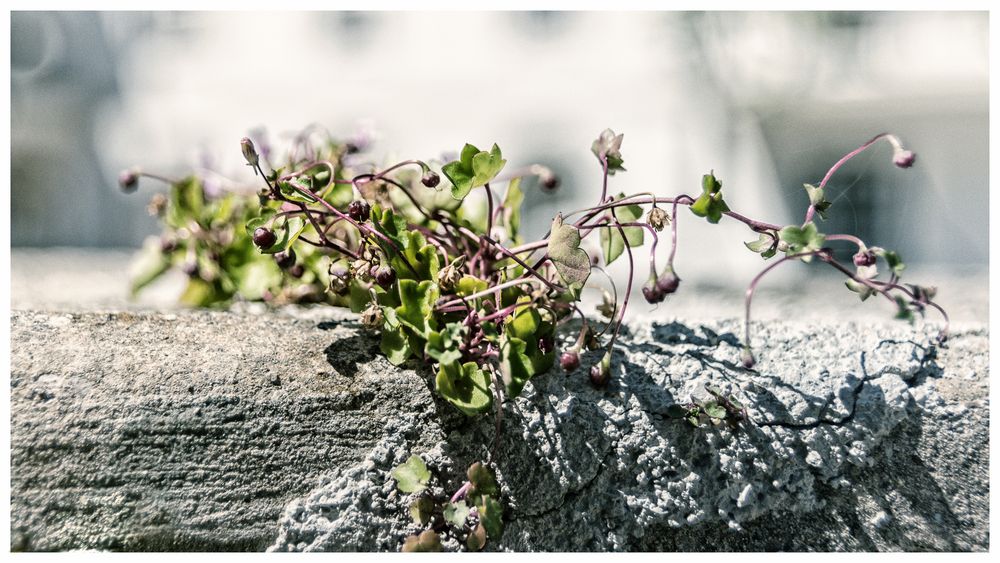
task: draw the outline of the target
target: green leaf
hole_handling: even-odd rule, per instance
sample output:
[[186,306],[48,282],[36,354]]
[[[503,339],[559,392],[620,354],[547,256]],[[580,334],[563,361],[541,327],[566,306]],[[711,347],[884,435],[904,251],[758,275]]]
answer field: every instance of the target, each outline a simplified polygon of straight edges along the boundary
[[[816,251],[823,247],[825,240],[825,236],[819,232],[815,224],[810,221],[801,227],[794,225],[787,226],[780,230],[778,234],[780,239],[787,244],[788,248],[785,254],[789,256],[795,254]],[[801,258],[807,262],[811,260],[813,256],[805,256]]]
[[[371,212],[374,228],[397,244],[401,249],[406,250],[410,242],[409,231],[405,219],[395,214],[391,208],[382,209],[379,205],[372,205]],[[393,253],[396,251],[382,241],[380,238],[378,243],[386,253]]]
[[492,395],[490,391],[490,377],[473,362],[462,364],[455,363],[441,364],[436,377],[436,387],[439,394],[467,415],[471,416],[489,410],[492,405]]
[[852,279],[847,279],[845,284],[849,290],[859,294],[861,301],[864,301],[876,292],[873,289],[866,285],[858,282]]
[[184,305],[192,307],[207,307],[228,300],[231,296],[221,292],[215,284],[205,281],[200,278],[190,278],[184,291],[179,298],[179,302]]
[[277,242],[267,249],[262,249],[260,253],[267,254],[275,254],[287,250],[299,236],[306,226],[305,220],[299,217],[290,217],[283,221],[279,221],[275,226],[275,233],[278,237]]
[[482,523],[479,523],[474,530],[469,533],[466,540],[466,545],[469,550],[474,552],[479,551],[484,547],[487,540],[486,531]]
[[[601,228],[599,233],[601,246],[606,264],[610,264],[624,252],[626,240],[631,247],[641,246],[644,241],[644,229],[640,227],[624,227],[620,230],[612,226],[607,228]],[[610,209],[605,213],[610,222],[616,220],[620,223],[628,223],[638,221],[643,213],[641,206],[633,204]],[[620,193],[614,200],[620,200],[625,198],[625,193]],[[625,232],[625,238],[622,237],[621,231]]]
[[430,473],[424,461],[418,455],[411,455],[407,461],[392,469],[390,473],[391,477],[397,481],[397,488],[404,493],[412,493],[421,491],[426,488],[430,478]]
[[703,176],[702,189],[703,193],[689,208],[695,215],[706,218],[710,223],[715,224],[720,220],[723,213],[728,212],[729,208],[723,199],[721,191],[722,184],[714,175],[714,173],[710,173]]
[[507,396],[512,398],[518,396],[526,383],[535,373],[531,360],[526,353],[527,343],[523,340],[506,333],[500,339],[500,370]]
[[503,528],[503,509],[501,504],[490,496],[486,496],[482,498],[482,502],[478,507],[479,518],[487,533],[488,537],[497,540],[502,536]]
[[723,393],[717,386],[711,385],[706,385],[706,391],[712,395],[718,397],[722,397]]
[[714,419],[723,419],[727,415],[725,408],[721,406],[714,402],[710,402],[702,406],[705,414]]
[[488,154],[484,151],[476,154],[472,160],[472,165],[474,173],[473,183],[473,187],[484,185],[493,180],[505,166],[506,162],[502,157],[501,151],[497,144],[494,144]]
[[428,497],[419,497],[412,502],[410,506],[410,515],[416,525],[424,525],[429,522],[433,512],[434,504]]
[[461,323],[448,323],[441,332],[433,331],[429,333],[425,350],[426,354],[441,364],[448,364],[458,362],[461,358],[461,352],[459,348],[462,342],[463,329]]
[[498,146],[494,144],[490,152],[481,151],[473,145],[467,143],[463,148],[459,160],[448,163],[442,167],[442,171],[452,184],[452,197],[459,200],[464,199],[473,188],[484,185],[492,180],[502,169],[506,163]]
[[396,365],[401,365],[411,356],[412,350],[407,336],[403,327],[392,329],[383,327],[381,335],[380,349],[390,362]]
[[494,495],[498,493],[499,489],[493,472],[491,469],[480,462],[475,462],[468,468],[467,473],[468,479],[473,486],[472,494],[479,495]]
[[266,208],[261,209],[260,215],[247,221],[245,228],[247,234],[252,237],[256,229],[260,227],[265,226],[271,221],[276,212],[274,209],[264,207]]
[[190,220],[199,221],[204,205],[204,194],[202,185],[198,178],[191,176],[171,185],[169,204],[164,217],[166,224],[174,228],[187,228]]
[[406,538],[401,550],[403,552],[440,552],[442,548],[438,534],[432,530],[427,530],[418,535],[412,535]]
[[744,245],[753,252],[760,254],[763,259],[768,259],[774,256],[777,250],[777,239],[765,233],[761,233],[759,236],[757,241],[748,242],[744,242]]
[[907,301],[901,295],[896,295],[895,300],[897,307],[897,312],[894,318],[898,320],[905,320],[912,324],[915,320],[914,314]]
[[897,277],[901,276],[902,272],[906,267],[901,258],[896,252],[883,249],[879,247],[872,247],[872,251],[878,256],[882,257],[893,272]]
[[471,511],[469,506],[464,502],[455,503],[449,502],[445,507],[443,511],[443,515],[446,521],[459,528],[465,525],[466,520]]
[[299,176],[283,182],[278,182],[278,187],[281,194],[288,200],[301,203],[313,203],[319,200],[308,193],[312,191],[312,179],[307,176]]
[[584,284],[589,277],[591,266],[590,258],[586,251],[580,248],[581,237],[578,229],[570,225],[564,225],[562,214],[557,214],[552,223],[548,247],[548,253],[560,276],[568,284]]
[[436,322],[433,316],[433,306],[439,295],[437,286],[434,282],[427,280],[420,282],[408,279],[401,279],[397,282],[399,298],[401,305],[395,309],[398,320],[401,324],[411,329],[418,335],[425,339],[431,331],[436,330]]
[[157,279],[170,268],[170,262],[167,256],[162,252],[160,242],[157,237],[148,237],[145,242],[141,251],[130,266],[130,295],[134,298],[138,293],[142,289]]
[[486,290],[488,287],[488,283],[484,280],[467,274],[462,276],[456,286],[455,292],[460,296],[466,297]]
[[809,197],[810,205],[814,207],[815,211],[819,215],[821,219],[826,219],[826,211],[832,204],[832,202],[826,200],[824,194],[824,189],[815,187],[810,184],[804,184],[804,187]]

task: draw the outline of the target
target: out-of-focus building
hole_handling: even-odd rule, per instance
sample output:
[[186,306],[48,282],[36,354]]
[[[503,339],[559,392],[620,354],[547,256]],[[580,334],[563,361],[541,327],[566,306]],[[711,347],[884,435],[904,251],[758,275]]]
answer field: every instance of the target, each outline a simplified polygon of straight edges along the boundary
[[[564,185],[556,195],[529,192],[526,223],[541,235],[556,211],[575,208],[596,198],[601,174],[588,146],[606,126],[625,133],[625,173],[613,177],[613,190],[698,193],[700,176],[714,168],[732,208],[775,223],[798,222],[807,202],[802,182],[818,182],[832,162],[876,133],[891,129],[918,153],[917,165],[907,172],[891,167],[888,147],[876,147],[843,169],[831,182],[832,217],[825,229],[856,232],[882,246],[898,249],[908,262],[986,264],[988,251],[988,18],[986,13],[550,13],[546,12],[104,13],[12,12],[12,245],[134,246],[158,227],[143,211],[148,196],[123,196],[114,184],[118,169],[135,164],[173,176],[206,165],[244,183],[254,179],[242,162],[237,141],[250,130],[264,125],[275,139],[315,122],[348,136],[362,119],[372,120],[380,136],[373,152],[391,157],[434,157],[469,143],[500,144],[511,166],[543,161],[559,172]],[[683,277],[742,281],[761,261],[738,243],[751,238],[739,224],[710,225],[688,214],[681,217],[678,268]]]

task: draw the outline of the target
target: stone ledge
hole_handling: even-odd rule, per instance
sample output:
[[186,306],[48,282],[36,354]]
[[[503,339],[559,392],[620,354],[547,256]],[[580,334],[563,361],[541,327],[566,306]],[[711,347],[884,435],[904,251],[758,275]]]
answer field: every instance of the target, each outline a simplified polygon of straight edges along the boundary
[[[780,322],[761,325],[757,371],[737,369],[739,322],[632,324],[616,357],[614,383],[606,390],[591,389],[582,369],[568,376],[557,370],[536,378],[506,410],[497,471],[508,495],[505,535],[490,548],[521,550],[988,550],[988,331],[982,323],[958,326],[947,348],[930,347],[931,327]],[[396,369],[377,353],[377,340],[360,331],[355,321],[332,311],[308,315],[193,312],[153,313],[48,313],[15,310],[12,315],[11,432],[12,550],[395,550],[409,531],[405,499],[396,495],[386,471],[412,453],[420,453],[451,487],[469,461],[482,458],[493,436],[493,418],[467,419],[433,397],[425,369]],[[740,430],[694,429],[664,416],[668,404],[702,394],[709,383],[740,395],[755,422]]]

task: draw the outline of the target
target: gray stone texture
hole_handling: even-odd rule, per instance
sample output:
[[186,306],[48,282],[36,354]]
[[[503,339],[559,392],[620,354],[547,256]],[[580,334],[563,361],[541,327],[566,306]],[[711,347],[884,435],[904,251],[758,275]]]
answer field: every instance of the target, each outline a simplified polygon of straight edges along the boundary
[[[945,348],[931,345],[939,324],[774,321],[754,325],[758,364],[753,372],[738,367],[741,321],[659,318],[631,323],[615,353],[613,383],[602,391],[589,386],[584,370],[600,353],[590,353],[574,374],[555,370],[532,380],[519,398],[506,404],[496,466],[505,494],[505,533],[491,550],[988,550],[988,330],[983,322],[959,322]],[[430,371],[416,364],[397,369],[379,354],[377,338],[364,332],[352,317],[328,308],[285,310],[261,314],[245,308],[232,312],[100,312],[14,311],[11,322],[11,548],[15,550],[397,550],[404,536],[417,530],[407,519],[408,496],[397,493],[387,471],[414,453],[422,456],[449,494],[459,487],[467,464],[485,458],[495,431],[493,416],[468,419],[433,394]],[[741,398],[752,421],[737,428],[695,428],[665,415],[669,404],[705,395],[709,383]]]

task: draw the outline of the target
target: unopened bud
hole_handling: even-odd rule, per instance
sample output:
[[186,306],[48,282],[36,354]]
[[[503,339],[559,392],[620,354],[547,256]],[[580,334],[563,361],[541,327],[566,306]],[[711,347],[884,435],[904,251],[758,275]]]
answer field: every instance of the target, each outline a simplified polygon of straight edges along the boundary
[[350,272],[346,266],[340,262],[332,262],[328,271],[330,277],[329,286],[331,292],[339,295],[344,293],[348,290],[351,277]]
[[562,369],[568,372],[576,369],[580,365],[579,353],[572,351],[566,351],[560,357],[560,365]]
[[274,254],[274,258],[280,269],[288,269],[295,265],[296,257],[294,250],[290,248],[288,250]]
[[894,151],[893,158],[893,162],[897,167],[904,168],[909,168],[914,164],[916,156],[912,151],[903,149]]
[[367,221],[370,215],[370,206],[367,201],[359,200],[354,200],[348,206],[348,214],[354,221],[359,222]]
[[118,181],[120,189],[126,193],[131,193],[137,190],[140,171],[137,167],[119,172]]
[[437,173],[432,170],[428,170],[422,175],[421,181],[423,185],[429,188],[433,188],[437,186],[440,181],[440,177]]
[[382,264],[376,268],[372,275],[378,285],[384,289],[389,289],[396,280],[396,274],[394,270],[386,264]]
[[246,160],[248,165],[254,169],[256,175],[256,169],[259,163],[259,157],[252,141],[247,137],[243,137],[240,142],[243,155]]
[[276,235],[272,230],[265,227],[257,227],[253,234],[253,241],[255,245],[262,249],[267,249],[274,245],[277,239]]
[[876,261],[876,256],[873,251],[868,250],[860,251],[853,255],[853,263],[858,267],[868,267],[874,265]]
[[600,388],[606,386],[610,379],[610,367],[611,359],[610,352],[608,352],[602,357],[601,361],[594,365],[590,369],[590,382],[596,387]]
[[673,294],[678,288],[681,280],[676,275],[672,267],[668,266],[656,281],[656,288],[665,295]]
[[740,358],[741,365],[746,369],[750,369],[754,366],[756,362],[752,352],[748,346],[744,346],[741,351]]

